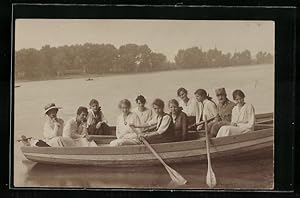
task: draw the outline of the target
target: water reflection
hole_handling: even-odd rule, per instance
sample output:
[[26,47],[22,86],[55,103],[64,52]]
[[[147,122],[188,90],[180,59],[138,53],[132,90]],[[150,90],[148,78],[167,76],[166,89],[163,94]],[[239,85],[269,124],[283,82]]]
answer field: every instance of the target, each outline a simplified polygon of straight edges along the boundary
[[32,168],[28,170],[26,177],[26,181],[36,186],[48,186],[81,187],[85,188],[108,187],[153,187],[165,186],[168,184],[169,180],[168,176],[164,169],[160,166],[148,168],[139,168],[141,167],[133,168],[105,168],[86,166],[53,165],[39,164],[35,164]]

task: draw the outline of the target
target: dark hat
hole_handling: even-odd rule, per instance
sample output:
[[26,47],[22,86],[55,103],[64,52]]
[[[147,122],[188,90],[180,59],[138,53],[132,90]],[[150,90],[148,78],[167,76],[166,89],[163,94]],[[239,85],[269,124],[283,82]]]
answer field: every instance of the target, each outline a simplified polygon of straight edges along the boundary
[[227,95],[225,89],[226,88],[219,88],[215,90],[216,95]]
[[58,109],[56,110],[63,108],[61,107],[57,107],[54,103],[51,103],[47,104],[44,108],[44,114],[46,114],[49,110],[54,109]]

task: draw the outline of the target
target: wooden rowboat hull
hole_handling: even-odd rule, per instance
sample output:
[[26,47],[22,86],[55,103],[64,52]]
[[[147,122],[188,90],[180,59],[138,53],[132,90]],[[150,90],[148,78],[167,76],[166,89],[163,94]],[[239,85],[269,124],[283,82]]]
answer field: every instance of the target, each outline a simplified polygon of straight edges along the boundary
[[[26,158],[33,161],[41,163],[54,164],[87,165],[91,165],[113,167],[120,167],[124,166],[128,167],[135,166],[150,166],[159,164],[158,160],[153,155],[144,145],[135,145],[133,146],[112,147],[106,146],[100,146],[95,148],[89,147],[70,147],[66,148],[44,147],[22,147],[21,149]],[[211,158],[229,156],[236,154],[248,154],[254,151],[261,151],[273,149],[273,129],[271,128],[236,136],[217,138],[211,140]],[[153,145],[153,147],[167,163],[176,163],[189,162],[206,159],[206,155],[205,140],[190,140],[192,141],[177,142],[158,144]]]
[[[134,145],[118,147],[111,147],[107,145],[101,145],[97,147],[27,147],[25,146],[20,148],[26,158],[32,161],[40,163],[53,164],[86,165],[91,165],[107,167],[123,167],[146,166],[150,166],[160,164],[160,163],[149,150],[145,145]],[[252,152],[256,151],[261,152],[268,150],[273,150],[274,131],[274,127],[263,127],[265,128],[240,135],[225,137],[211,139],[211,158],[230,156],[237,154],[243,154],[247,155]],[[206,159],[206,146],[204,138],[199,139],[179,142],[162,143],[158,144],[153,144],[153,148],[156,150],[166,163],[186,163]]]

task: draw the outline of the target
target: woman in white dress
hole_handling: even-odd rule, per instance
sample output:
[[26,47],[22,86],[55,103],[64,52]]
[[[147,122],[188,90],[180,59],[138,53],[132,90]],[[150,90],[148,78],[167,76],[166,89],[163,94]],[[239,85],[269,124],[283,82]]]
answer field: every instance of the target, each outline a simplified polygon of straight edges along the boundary
[[224,126],[220,128],[218,133],[216,137],[222,137],[226,136],[235,135],[246,133],[254,130],[255,120],[255,111],[254,107],[250,104],[244,102],[245,94],[240,90],[235,90],[233,93],[233,99],[235,100],[236,104],[232,111],[232,118],[231,125],[229,126]]
[[62,137],[63,132],[64,122],[62,119],[57,117],[58,110],[62,108],[61,107],[57,107],[54,103],[50,103],[45,106],[45,110],[44,112],[46,116],[46,120],[43,128],[43,132],[44,140],[49,146],[54,147],[60,147],[73,146],[73,142],[70,140]]
[[152,110],[147,108],[148,107],[145,107],[146,100],[144,96],[140,95],[138,97],[137,95],[136,102],[138,106],[134,109],[133,108],[133,112],[137,114],[140,120],[141,124],[144,124],[151,120],[152,120]]
[[182,111],[188,116],[188,125],[190,126],[195,124],[196,123],[200,122],[199,111],[200,111],[198,102],[193,98],[190,98],[189,99],[187,90],[184,88],[182,87],[177,90],[177,96],[181,99],[179,102],[179,106],[182,107]]
[[[140,125],[140,120],[138,116],[134,113],[130,111],[131,105],[130,101],[126,99],[122,99],[119,104],[119,109],[123,112],[118,116],[116,126],[116,135],[117,139],[110,142],[110,146],[114,146],[131,145],[140,144],[140,141],[138,139],[137,135],[134,130],[129,126],[134,125]],[[135,131],[140,132],[140,129]]]
[[[196,116],[201,118],[198,120],[203,120],[204,116],[206,116],[207,120],[209,120],[216,117],[218,114],[218,112],[216,104],[213,102],[211,97],[207,94],[206,90],[202,89],[197,89],[199,90],[196,90],[194,94],[195,94],[196,100],[199,102],[200,106],[199,114]],[[199,125],[196,130],[200,130],[203,126],[204,125]]]

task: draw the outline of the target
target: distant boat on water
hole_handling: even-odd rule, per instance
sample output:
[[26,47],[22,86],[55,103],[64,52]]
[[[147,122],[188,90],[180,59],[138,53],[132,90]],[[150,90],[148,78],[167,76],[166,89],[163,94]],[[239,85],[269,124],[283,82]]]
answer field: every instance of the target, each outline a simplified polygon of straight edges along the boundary
[[90,78],[86,79],[86,81],[90,81],[95,80],[93,78]]
[[21,85],[15,85],[15,88],[21,87]]

